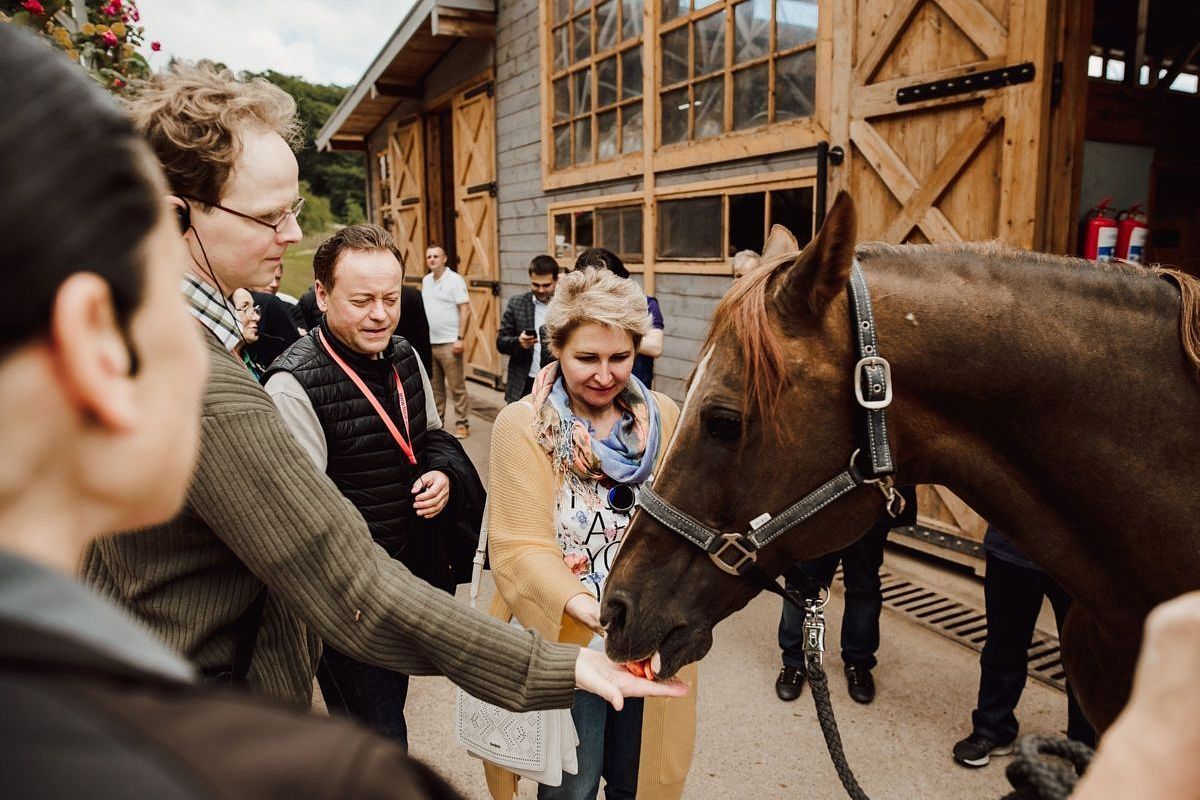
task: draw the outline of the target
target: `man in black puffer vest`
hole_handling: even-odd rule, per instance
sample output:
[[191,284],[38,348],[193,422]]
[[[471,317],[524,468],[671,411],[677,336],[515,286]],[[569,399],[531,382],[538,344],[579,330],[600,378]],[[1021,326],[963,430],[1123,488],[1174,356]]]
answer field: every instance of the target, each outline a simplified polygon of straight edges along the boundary
[[[343,229],[322,244],[313,258],[317,299],[325,315],[321,323],[282,354],[269,368],[264,385],[296,439],[364,518],[377,544],[427,582],[451,592],[469,568],[482,517],[484,490],[476,472],[456,438],[443,431],[426,372],[415,350],[405,339],[391,335],[399,317],[403,265],[389,233],[375,225],[355,225]],[[328,708],[367,723],[401,742],[407,740],[403,712],[408,676],[357,661],[327,645],[317,675]]]

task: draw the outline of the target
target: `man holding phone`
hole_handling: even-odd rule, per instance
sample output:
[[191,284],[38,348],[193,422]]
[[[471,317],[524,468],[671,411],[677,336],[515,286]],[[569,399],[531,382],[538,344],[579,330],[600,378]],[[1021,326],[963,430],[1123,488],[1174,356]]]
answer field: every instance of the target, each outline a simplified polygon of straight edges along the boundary
[[559,266],[553,257],[539,254],[529,264],[530,290],[509,299],[498,330],[496,344],[499,351],[509,356],[505,402],[511,403],[530,393],[532,389],[533,381],[540,369],[555,360],[547,347],[543,347],[540,333],[544,324],[546,309],[557,285]]

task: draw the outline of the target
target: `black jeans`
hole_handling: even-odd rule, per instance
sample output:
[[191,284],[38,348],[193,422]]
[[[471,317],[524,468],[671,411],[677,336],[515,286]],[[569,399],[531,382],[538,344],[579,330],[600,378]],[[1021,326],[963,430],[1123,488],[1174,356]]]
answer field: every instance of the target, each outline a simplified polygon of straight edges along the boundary
[[409,681],[407,675],[360,662],[340,652],[326,644],[317,672],[318,683],[330,713],[350,718],[367,725],[407,748],[407,731],[404,711]]
[[[987,553],[984,587],[988,630],[980,661],[981,669],[977,706],[972,714],[973,732],[994,742],[1005,744],[1015,740],[1019,727],[1014,713],[1027,679],[1027,656],[1044,596],[1051,601],[1060,635],[1062,625],[1072,599],[1057,583],[1042,571],[1014,564]],[[1083,715],[1073,694],[1068,686],[1068,736],[1093,747],[1095,743],[1095,734]]]
[[[875,654],[880,642],[879,622],[882,606],[879,572],[883,559],[883,548],[892,520],[885,516],[857,541],[844,549],[811,561],[801,562],[784,573],[788,588],[801,588],[814,579],[827,587],[831,582],[839,562],[844,565],[845,605],[840,635],[843,664],[873,669],[877,663]],[[804,666],[803,639],[803,612],[784,602],[778,632],[778,639],[784,665],[799,668]]]
[[638,781],[644,702],[641,698],[627,698],[621,712],[614,711],[602,697],[577,689],[571,712],[580,743],[577,749],[578,773],[574,775],[563,773],[563,783],[559,787],[538,786],[538,800],[595,800],[602,776],[606,783],[605,800],[635,800]]

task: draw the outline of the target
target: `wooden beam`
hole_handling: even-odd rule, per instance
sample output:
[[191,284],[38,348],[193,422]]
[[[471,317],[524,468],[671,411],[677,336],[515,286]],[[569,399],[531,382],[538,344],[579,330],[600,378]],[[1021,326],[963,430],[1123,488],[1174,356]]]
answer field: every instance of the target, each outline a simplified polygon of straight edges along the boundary
[[1173,59],[1171,66],[1160,81],[1155,74],[1151,76],[1150,85],[1155,87],[1159,91],[1166,91],[1179,75],[1195,58],[1200,50],[1200,39],[1185,53]]
[[382,98],[387,99],[419,99],[423,97],[423,88],[419,85],[408,85],[381,81],[377,81],[372,84],[370,95],[372,99]]
[[362,138],[340,138],[334,137],[329,142],[328,149],[332,151],[356,151],[365,152],[367,149],[366,139]]
[[495,14],[440,6],[435,6],[432,14],[431,29],[433,36],[449,36],[469,38],[495,39]]
[[865,85],[870,81],[905,29],[918,8],[919,0],[898,0],[881,28],[876,34],[868,52],[858,64],[854,74],[854,84]]
[[1140,85],[1140,70],[1145,60],[1146,50],[1146,38],[1148,22],[1148,17],[1150,0],[1138,0],[1134,45],[1131,53],[1127,53],[1126,68],[1124,83],[1134,86]]

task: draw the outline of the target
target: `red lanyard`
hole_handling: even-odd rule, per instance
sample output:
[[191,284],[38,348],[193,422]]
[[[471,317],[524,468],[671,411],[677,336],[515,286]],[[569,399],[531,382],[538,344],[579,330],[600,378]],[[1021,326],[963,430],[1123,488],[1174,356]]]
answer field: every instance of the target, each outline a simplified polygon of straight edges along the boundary
[[[411,447],[394,424],[377,399],[360,378],[329,345],[325,338],[322,330],[318,328],[318,337],[321,344],[333,360],[353,382],[370,403],[412,465],[418,464]],[[411,441],[406,399],[398,374],[393,363],[392,368],[401,412],[406,433]]]

